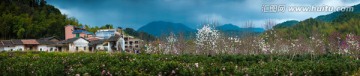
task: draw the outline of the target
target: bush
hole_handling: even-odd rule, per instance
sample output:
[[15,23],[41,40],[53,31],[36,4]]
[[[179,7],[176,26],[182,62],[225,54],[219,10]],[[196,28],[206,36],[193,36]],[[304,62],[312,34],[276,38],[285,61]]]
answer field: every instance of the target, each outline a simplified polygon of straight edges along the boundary
[[48,76],[59,75],[73,75],[77,74],[84,75],[86,74],[91,75],[104,75],[108,74],[117,75],[337,75],[350,75],[358,71],[360,66],[360,61],[355,59],[350,55],[326,54],[327,55],[294,55],[296,56],[288,55],[217,55],[213,56],[201,55],[172,55],[150,54],[136,54],[114,53],[106,53],[102,52],[94,53],[73,53],[51,52],[50,53],[44,52],[0,52],[0,75],[44,75]]

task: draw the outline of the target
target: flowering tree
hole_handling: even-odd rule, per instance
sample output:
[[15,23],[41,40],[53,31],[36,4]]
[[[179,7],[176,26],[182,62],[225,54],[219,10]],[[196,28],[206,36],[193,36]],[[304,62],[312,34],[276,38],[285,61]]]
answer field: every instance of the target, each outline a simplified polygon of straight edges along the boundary
[[198,32],[196,34],[196,42],[195,42],[197,46],[197,49],[195,53],[198,54],[215,54],[219,53],[217,49],[216,50],[217,46],[217,42],[219,38],[219,35],[218,30],[213,29],[210,25],[211,24],[207,24],[205,25],[200,29],[198,29]]
[[346,37],[346,46],[344,50],[345,51],[348,53],[359,56],[356,58],[360,57],[360,55],[357,54],[360,54],[359,49],[360,51],[360,46],[358,41],[357,40],[355,35],[350,33],[351,34],[347,34]]
[[167,38],[166,36],[167,45],[166,45],[164,54],[168,54],[172,53],[179,54],[175,46],[175,44],[177,41],[177,39],[174,33],[171,32],[169,36]]

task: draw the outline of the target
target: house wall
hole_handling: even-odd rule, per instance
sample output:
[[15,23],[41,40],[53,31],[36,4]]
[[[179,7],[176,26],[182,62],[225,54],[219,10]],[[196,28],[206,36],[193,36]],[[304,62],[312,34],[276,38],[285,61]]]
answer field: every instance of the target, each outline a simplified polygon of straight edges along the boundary
[[122,38],[120,38],[116,43],[116,49],[119,50],[124,51],[125,49],[125,40]]
[[76,35],[72,34],[72,33],[74,29],[75,31],[74,26],[70,25],[66,25],[68,26],[65,26],[65,38],[66,40],[72,38],[76,37],[74,36]]
[[39,45],[38,47],[38,51],[49,51],[49,50],[47,46],[48,45]]
[[24,45],[16,45],[14,48],[14,50],[23,51],[25,50]]
[[48,45],[48,49],[51,53],[53,51],[57,51],[58,50],[57,47],[49,46]]
[[4,51],[11,51],[11,50],[15,51],[15,48],[14,50],[15,47],[4,47],[4,49],[3,47]]
[[106,38],[104,39],[110,38],[110,37],[115,35],[116,30],[114,29],[105,29],[101,30],[98,30],[96,33],[96,37],[97,37]]
[[69,43],[71,44],[68,44],[69,50],[69,52],[75,52],[75,50],[76,52],[75,47],[73,43]]
[[50,46],[46,45],[39,45],[38,47],[38,51],[56,51],[57,49],[57,47]]
[[89,50],[88,42],[89,44],[89,42],[81,38],[79,38],[79,39],[70,44],[69,45],[69,52],[76,52],[83,51],[88,52]]

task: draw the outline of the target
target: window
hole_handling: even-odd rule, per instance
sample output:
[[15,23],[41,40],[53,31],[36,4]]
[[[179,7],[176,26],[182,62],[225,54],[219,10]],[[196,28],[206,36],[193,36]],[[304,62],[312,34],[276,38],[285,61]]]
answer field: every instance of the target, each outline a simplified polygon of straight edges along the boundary
[[76,37],[79,38],[80,36],[80,34],[76,34]]
[[78,47],[76,47],[76,50],[78,50]]
[[40,51],[42,51],[42,48],[40,48]]
[[84,47],[84,50],[86,50],[86,47]]
[[140,46],[137,45],[134,47],[138,48]]
[[128,42],[125,42],[126,45]]
[[132,41],[129,42],[131,46],[133,43]]
[[138,41],[135,41],[135,44],[138,44]]

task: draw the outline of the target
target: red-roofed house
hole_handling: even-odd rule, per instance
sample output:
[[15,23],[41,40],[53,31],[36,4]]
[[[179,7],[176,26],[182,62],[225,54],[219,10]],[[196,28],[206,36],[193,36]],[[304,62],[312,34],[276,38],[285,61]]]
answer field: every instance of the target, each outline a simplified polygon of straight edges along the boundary
[[[39,50],[37,48],[39,44],[36,39],[23,39],[21,40],[25,48],[25,50]],[[41,51],[41,50],[40,49],[40,51]]]

